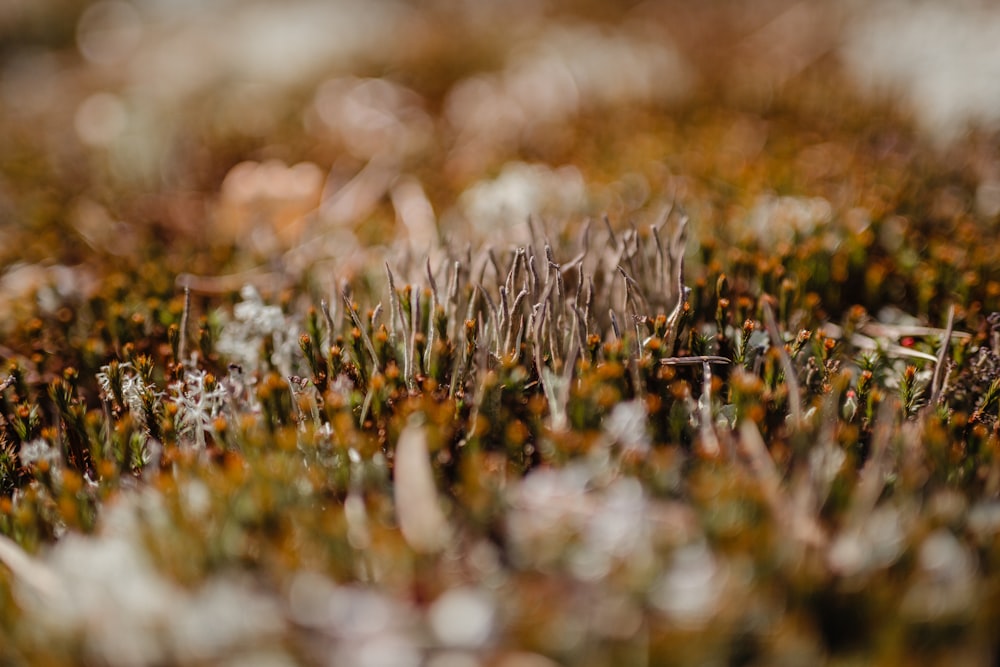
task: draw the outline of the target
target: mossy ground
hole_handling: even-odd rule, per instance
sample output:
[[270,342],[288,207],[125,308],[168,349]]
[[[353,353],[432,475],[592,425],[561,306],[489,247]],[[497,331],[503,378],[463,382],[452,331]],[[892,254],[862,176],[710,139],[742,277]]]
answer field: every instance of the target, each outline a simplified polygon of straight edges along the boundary
[[[992,664],[1000,653],[994,630],[1000,613],[1000,269],[995,260],[996,213],[983,206],[981,187],[998,163],[996,133],[974,128],[946,146],[928,139],[902,107],[858,93],[833,49],[821,50],[799,71],[778,77],[781,61],[747,49],[757,18],[733,6],[694,10],[666,3],[612,11],[601,3],[556,3],[505,33],[441,6],[427,11],[398,45],[366,51],[266,98],[263,130],[250,131],[223,111],[227,80],[175,112],[170,128],[142,126],[159,140],[152,172],[127,133],[99,145],[73,110],[97,91],[112,90],[127,106],[142,98],[116,74],[79,60],[71,41],[83,4],[43,4],[41,24],[12,13],[5,63],[29,63],[32,48],[50,52],[64,81],[43,124],[17,108],[0,114],[5,140],[0,150],[2,390],[0,394],[0,662],[7,664],[318,664],[393,665]],[[677,80],[606,89],[547,54],[615,53],[638,42]],[[541,106],[542,88],[521,89],[537,61],[575,73],[577,105]],[[322,92],[367,103],[386,125],[327,126]],[[520,112],[476,126],[456,90],[470,83]],[[648,45],[675,42],[682,68]]]

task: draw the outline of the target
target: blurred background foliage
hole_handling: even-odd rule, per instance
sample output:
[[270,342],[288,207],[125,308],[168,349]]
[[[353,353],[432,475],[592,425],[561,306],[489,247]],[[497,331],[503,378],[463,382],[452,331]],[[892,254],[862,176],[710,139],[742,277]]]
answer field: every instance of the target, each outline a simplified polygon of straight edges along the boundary
[[[4,142],[0,153],[0,207],[4,221],[1,266],[51,262],[103,271],[155,259],[162,274],[157,292],[168,289],[171,274],[222,274],[270,260],[307,239],[343,232],[367,246],[401,233],[388,193],[401,177],[414,177],[438,217],[440,234],[464,238],[465,228],[455,212],[463,192],[515,160],[577,169],[589,195],[582,213],[626,219],[653,198],[670,194],[690,206],[704,235],[738,239],[748,211],[768,195],[823,196],[841,216],[855,209],[876,223],[902,215],[907,239],[921,255],[924,235],[962,231],[965,218],[996,221],[999,177],[990,137],[994,111],[989,50],[965,61],[946,45],[988,40],[996,20],[986,7],[955,11],[939,56],[906,59],[926,24],[941,20],[931,4],[765,3],[577,2],[518,3],[294,2],[75,2],[7,2],[0,13]],[[361,200],[303,222],[301,214],[330,199],[368,164]],[[245,161],[303,167],[285,175],[230,171]],[[267,201],[251,216],[241,209],[248,200]],[[979,134],[969,136],[969,120],[979,125]],[[895,19],[894,31],[876,31]]]

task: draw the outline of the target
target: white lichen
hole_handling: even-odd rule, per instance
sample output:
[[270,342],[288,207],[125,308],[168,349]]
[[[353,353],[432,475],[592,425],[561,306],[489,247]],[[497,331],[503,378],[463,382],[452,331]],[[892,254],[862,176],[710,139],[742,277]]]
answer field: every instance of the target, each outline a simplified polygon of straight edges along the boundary
[[286,318],[280,307],[265,304],[257,290],[251,285],[245,285],[240,292],[242,301],[234,307],[233,319],[224,325],[215,348],[230,361],[240,366],[247,372],[253,373],[260,368],[263,346],[266,339],[271,338],[273,349],[269,362],[285,376],[292,375],[293,361],[297,348],[297,330],[295,325]]

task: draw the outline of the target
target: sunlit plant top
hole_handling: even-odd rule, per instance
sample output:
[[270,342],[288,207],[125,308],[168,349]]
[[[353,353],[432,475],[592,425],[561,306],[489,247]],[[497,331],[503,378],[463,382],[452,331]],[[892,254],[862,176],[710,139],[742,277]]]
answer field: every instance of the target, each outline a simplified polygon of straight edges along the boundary
[[[169,76],[163,86],[190,105],[178,110],[135,83],[179,58],[169,29],[129,3],[102,3],[72,14],[79,65],[57,46],[68,38],[58,22],[38,40],[66,62],[64,95],[74,138],[32,127],[24,104],[0,116],[12,135],[0,157],[0,288],[0,663],[16,665],[298,665],[540,667],[556,665],[994,664],[1000,650],[1000,276],[992,241],[1000,214],[998,141],[988,130],[927,140],[924,118],[858,95],[833,52],[789,41],[807,65],[789,74],[760,45],[765,29],[714,55],[698,41],[714,25],[720,41],[740,32],[733,17],[640,7],[618,18],[588,3],[565,3],[498,38],[490,14],[457,16],[438,6],[381,55],[341,33],[328,72],[268,71],[270,89],[235,86],[250,55],[225,36],[204,62],[205,101]],[[11,46],[3,91],[31,91],[22,68],[56,66]],[[414,17],[395,4],[377,3],[365,36]],[[252,3],[239,32],[272,15],[267,3]],[[294,35],[303,41],[327,9],[311,9]],[[467,35],[444,40],[450,20],[469,27]]]

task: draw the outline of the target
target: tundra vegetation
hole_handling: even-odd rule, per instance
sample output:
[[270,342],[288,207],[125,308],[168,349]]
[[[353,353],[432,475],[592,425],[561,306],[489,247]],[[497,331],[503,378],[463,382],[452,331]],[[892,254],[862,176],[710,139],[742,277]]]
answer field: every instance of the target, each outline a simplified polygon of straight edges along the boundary
[[[249,3],[214,16],[233,30],[215,32],[155,3],[53,1],[1,11],[0,287],[0,663],[15,665],[400,665],[529,667],[551,665],[995,664],[1000,644],[1000,273],[994,240],[1000,220],[1000,139],[987,123],[933,135],[917,109],[860,85],[840,44],[877,20],[833,7],[643,4],[627,10],[583,1],[521,7],[523,14],[398,3]],[[305,41],[333,6],[345,25],[316,65],[294,73],[251,68],[261,25],[286,11],[292,40]]]

